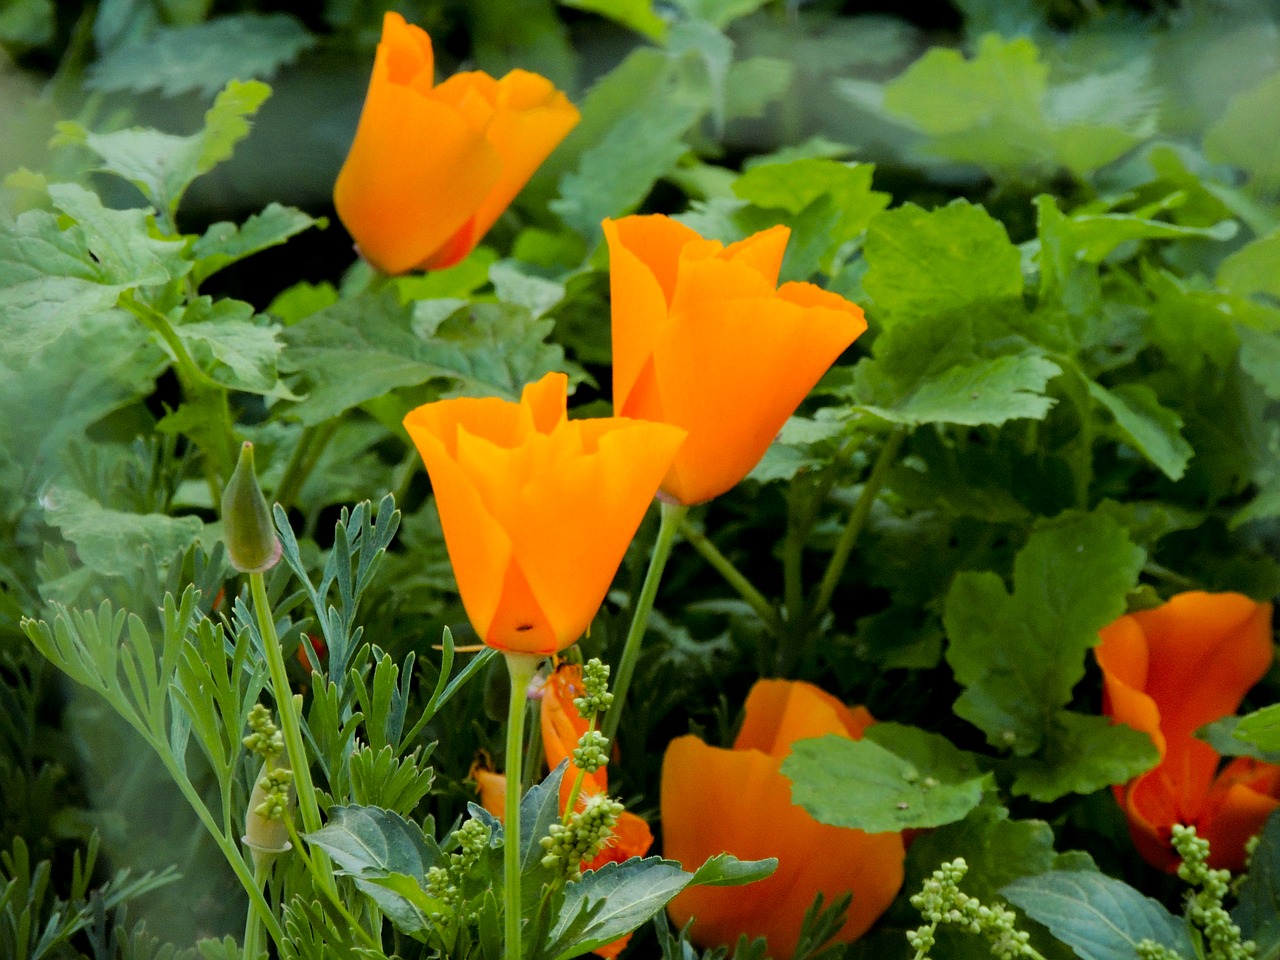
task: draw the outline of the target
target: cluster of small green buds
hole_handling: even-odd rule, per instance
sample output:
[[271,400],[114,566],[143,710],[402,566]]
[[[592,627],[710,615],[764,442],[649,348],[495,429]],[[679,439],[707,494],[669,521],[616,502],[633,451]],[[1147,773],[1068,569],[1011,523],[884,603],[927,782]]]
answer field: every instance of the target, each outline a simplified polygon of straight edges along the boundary
[[988,906],[959,890],[959,884],[969,868],[963,857],[940,865],[924,883],[920,892],[910,897],[910,901],[928,923],[907,933],[908,942],[916,951],[915,960],[925,960],[935,944],[937,927],[942,924],[952,925],[965,932],[984,935],[988,941],[992,955],[1000,960],[1016,960],[1020,958],[1039,958],[1040,954],[1029,945],[1029,934],[1016,928],[1017,914],[1002,905]]
[[597,658],[593,658],[583,665],[582,674],[583,695],[574,699],[574,704],[580,716],[586,718],[606,713],[612,707],[613,695],[608,689],[608,681],[611,668]]
[[246,812],[244,842],[250,849],[256,866],[260,866],[290,849],[288,814],[295,800],[292,772],[278,752],[266,759],[255,783]]
[[248,717],[248,725],[251,732],[242,741],[245,748],[267,760],[279,755],[284,748],[283,734],[276,725],[269,710],[260,703],[253,706]]
[[1178,953],[1166,946],[1148,938],[1143,938],[1134,947],[1138,960],[1183,960]]
[[1202,931],[1207,948],[1206,960],[1247,960],[1256,954],[1256,943],[1243,940],[1240,928],[1232,920],[1224,905],[1224,900],[1230,891],[1231,875],[1229,871],[1212,869],[1207,865],[1210,849],[1209,841],[1198,836],[1193,826],[1175,825],[1172,829],[1172,845],[1182,860],[1177,872],[1179,877],[1194,889],[1187,896],[1185,914],[1192,925]]
[[586,797],[582,808],[572,813],[564,823],[552,823],[548,835],[539,841],[546,852],[541,861],[542,866],[558,871],[565,880],[574,881],[581,879],[581,864],[595,858],[613,833],[614,826],[624,809],[623,805],[603,793]]
[[600,731],[589,729],[579,737],[578,745],[573,752],[573,762],[579,769],[588,773],[594,773],[606,765],[608,761],[608,749],[609,740]]
[[[428,895],[455,909],[461,905],[463,898],[463,886],[467,876],[483,854],[489,844],[491,832],[488,826],[479,820],[472,819],[465,822],[453,835],[459,846],[457,851],[449,854],[444,865],[432,867],[427,871],[425,889]],[[445,919],[442,914],[436,913],[431,915],[433,922],[442,923]],[[465,921],[477,918],[461,918]]]
[[254,808],[254,813],[268,820],[281,821],[287,813],[291,799],[291,788],[293,780],[292,770],[282,767],[265,770],[259,780],[265,794],[263,801]]

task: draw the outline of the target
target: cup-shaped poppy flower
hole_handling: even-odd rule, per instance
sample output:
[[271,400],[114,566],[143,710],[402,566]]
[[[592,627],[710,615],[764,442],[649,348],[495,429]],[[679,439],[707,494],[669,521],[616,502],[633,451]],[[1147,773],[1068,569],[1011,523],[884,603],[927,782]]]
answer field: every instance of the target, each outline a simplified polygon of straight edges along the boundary
[[821,824],[791,801],[791,785],[779,768],[796,740],[833,734],[858,740],[874,720],[864,707],[851,710],[819,688],[801,682],[762,680],[753,687],[746,702],[744,723],[732,749],[712,748],[693,735],[678,738],[669,745],[662,769],[661,797],[664,855],[694,869],[715,853],[728,852],[741,859],[778,858],[778,868],[770,877],[742,888],[698,887],[686,889],[670,903],[669,914],[678,927],[695,918],[690,937],[698,947],[735,943],[740,935],[767,937],[772,956],[787,957],[795,952],[804,913],[820,891],[829,901],[852,890],[853,904],[835,940],[848,943],[862,935],[891,904],[903,882],[904,842],[900,833],[873,834]]
[[690,433],[662,487],[665,494],[685,506],[703,502],[732,488],[758,463],[782,426],[821,376],[867,326],[861,309],[847,300],[809,283],[776,284],[790,230],[780,225],[726,247],[669,218],[656,216],[629,216],[603,225],[611,256],[614,406],[619,415],[676,424]]
[[435,86],[433,49],[427,32],[409,24],[396,12],[387,13],[355,139],[335,184],[334,201],[339,216],[367,260],[386,273],[446,267],[466,257],[541,164],[579,120],[578,110],[544,77],[517,69],[498,80],[482,72],[461,72]]
[[667,425],[617,418],[567,419],[567,377],[553,372],[525,388],[519,404],[495,398],[444,400],[418,407],[403,422],[423,458],[432,483],[446,543],[464,607],[474,628],[487,645],[509,652],[552,654],[572,644],[585,632],[607,592],[621,559],[683,438],[683,431]]
[[1239,871],[1244,865],[1246,839],[1260,831],[1268,815],[1280,805],[1280,767],[1240,757],[1220,769],[1221,755],[1193,734],[1199,727],[1235,713],[1245,693],[1266,674],[1272,660],[1271,606],[1234,593],[1189,592],[1174,596],[1162,606],[1125,615],[1103,629],[1095,655],[1104,677],[1104,711],[1114,719],[1149,735],[1159,751],[1160,762],[1151,770],[1114,789],[1137,849],[1148,862],[1172,873],[1180,862],[1169,841],[1174,824],[1193,825],[1211,844],[1211,866]]

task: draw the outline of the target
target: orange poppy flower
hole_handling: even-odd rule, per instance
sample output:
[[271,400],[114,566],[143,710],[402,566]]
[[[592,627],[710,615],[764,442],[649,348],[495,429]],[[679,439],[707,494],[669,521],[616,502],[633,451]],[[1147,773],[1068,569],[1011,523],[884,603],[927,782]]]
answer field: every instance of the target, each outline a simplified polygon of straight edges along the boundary
[[1161,759],[1153,769],[1114,789],[1126,817],[1135,846],[1147,862],[1172,873],[1180,862],[1169,843],[1174,824],[1192,825],[1211,843],[1211,866],[1238,871],[1244,867],[1244,842],[1261,829],[1268,815],[1280,805],[1280,767],[1246,758],[1233,759],[1219,772],[1220,754],[1193,734],[1199,727],[1235,713],[1244,695],[1267,672],[1272,660],[1271,606],[1234,593],[1190,592],[1176,595],[1160,607],[1123,616],[1103,630],[1095,655],[1104,677],[1104,713],[1152,737]]
[[900,833],[873,834],[821,824],[791,801],[791,784],[779,770],[794,741],[829,734],[859,739],[874,720],[865,708],[849,709],[833,697],[808,683],[763,679],[754,686],[746,702],[744,724],[731,750],[710,747],[694,736],[679,737],[669,745],[662,770],[661,811],[666,856],[693,868],[717,853],[728,852],[741,859],[778,858],[779,866],[772,876],[743,888],[697,887],[684,890],[669,904],[669,915],[678,927],[694,917],[691,939],[699,948],[735,943],[740,935],[767,937],[772,956],[787,957],[795,952],[804,913],[820,891],[830,900],[852,890],[854,900],[836,941],[849,943],[862,935],[891,904],[903,882],[904,843]]
[[417,407],[403,421],[425,462],[435,494],[445,539],[463,603],[473,627],[487,645],[506,651],[548,655],[563,649],[583,635],[605,596],[621,559],[683,438],[683,431],[670,426],[618,418],[567,420],[567,376],[554,372],[525,388],[519,404],[495,398],[445,400]]
[[462,72],[435,86],[432,44],[426,32],[409,24],[397,13],[387,12],[356,137],[335,184],[334,201],[339,216],[367,260],[386,273],[447,267],[466,257],[541,164],[580,119],[577,109],[544,77],[518,69],[497,80],[482,72]]
[[619,415],[676,424],[690,433],[663,485],[664,494],[685,506],[702,502],[729,490],[759,462],[778,431],[826,370],[867,326],[861,309],[843,298],[807,283],[776,284],[790,230],[780,225],[726,247],[665,216],[632,216],[603,222],[611,259],[614,405]]

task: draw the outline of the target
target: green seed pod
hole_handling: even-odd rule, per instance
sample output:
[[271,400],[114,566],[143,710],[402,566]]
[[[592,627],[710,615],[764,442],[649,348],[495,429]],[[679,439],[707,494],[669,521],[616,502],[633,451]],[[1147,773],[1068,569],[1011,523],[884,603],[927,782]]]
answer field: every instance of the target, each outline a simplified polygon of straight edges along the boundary
[[252,444],[246,440],[242,447],[238,463],[223,492],[221,508],[225,542],[230,563],[235,569],[245,573],[262,573],[274,566],[281,557],[281,545],[275,533],[269,508],[256,477]]

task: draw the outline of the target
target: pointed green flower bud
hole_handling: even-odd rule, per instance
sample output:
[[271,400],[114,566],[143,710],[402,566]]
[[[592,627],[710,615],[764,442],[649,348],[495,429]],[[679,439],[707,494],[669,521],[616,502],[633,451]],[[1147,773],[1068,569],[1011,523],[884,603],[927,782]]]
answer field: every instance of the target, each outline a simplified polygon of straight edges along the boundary
[[262,573],[274,566],[281,557],[281,545],[275,534],[270,510],[256,478],[252,443],[246,441],[242,447],[238,463],[224,490],[221,507],[225,542],[230,562],[235,569],[245,573]]

